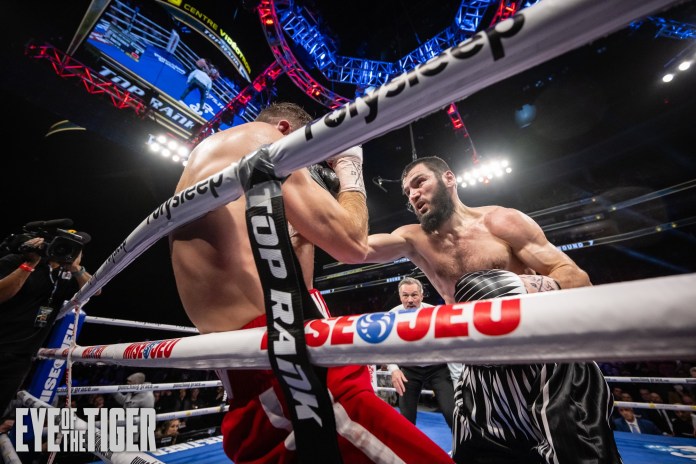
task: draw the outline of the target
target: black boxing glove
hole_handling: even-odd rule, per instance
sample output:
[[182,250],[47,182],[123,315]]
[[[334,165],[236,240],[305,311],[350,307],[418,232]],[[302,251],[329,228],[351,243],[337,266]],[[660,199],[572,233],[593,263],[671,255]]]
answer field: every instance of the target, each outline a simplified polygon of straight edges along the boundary
[[524,283],[518,275],[509,271],[497,269],[483,270],[472,272],[465,274],[459,279],[455,285],[454,297],[456,302],[463,302],[489,299],[508,296],[528,294],[527,293]]
[[340,182],[335,172],[331,169],[320,164],[315,164],[308,167],[311,176],[319,185],[330,193],[336,198],[340,189]]

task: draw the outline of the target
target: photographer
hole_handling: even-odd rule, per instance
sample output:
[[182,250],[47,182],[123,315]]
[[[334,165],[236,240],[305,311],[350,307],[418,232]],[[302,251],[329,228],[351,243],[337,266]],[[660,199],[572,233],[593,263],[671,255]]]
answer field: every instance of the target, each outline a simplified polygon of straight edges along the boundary
[[71,220],[56,220],[26,224],[24,228],[26,233],[11,237],[0,246],[6,254],[0,257],[0,352],[0,365],[3,369],[0,378],[0,415],[4,416],[4,412],[21,387],[32,366],[32,359],[44,343],[65,300],[69,300],[92,277],[81,264],[82,248],[90,239],[89,234],[59,229],[56,225],[72,224]]

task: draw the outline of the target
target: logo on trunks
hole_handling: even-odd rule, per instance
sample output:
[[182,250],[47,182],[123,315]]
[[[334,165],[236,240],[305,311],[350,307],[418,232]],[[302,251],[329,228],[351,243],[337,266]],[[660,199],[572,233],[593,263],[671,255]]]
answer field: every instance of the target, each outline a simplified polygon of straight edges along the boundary
[[509,39],[518,34],[523,28],[525,21],[523,12],[507,20],[496,24],[494,28],[475,34],[469,39],[443,52],[436,57],[418,66],[412,70],[396,77],[376,91],[367,96],[359,97],[354,101],[337,109],[323,118],[305,126],[304,130],[305,140],[311,140],[314,136],[312,128],[322,121],[327,128],[337,128],[344,122],[347,116],[354,118],[360,115],[357,106],[368,106],[368,113],[363,117],[368,125],[377,119],[380,101],[398,96],[408,88],[412,88],[424,81],[441,73],[453,62],[472,58],[484,49],[487,40],[493,61],[497,61],[505,57],[505,48],[503,44],[503,39]]
[[169,358],[174,347],[182,338],[176,338],[178,339],[173,339],[149,342],[142,342],[130,344],[123,352],[123,359],[146,359]]
[[[343,316],[329,319],[317,319],[305,322],[306,345],[310,347],[319,347],[323,345],[342,345],[353,344],[355,332],[363,340],[372,344],[380,343],[388,339],[391,334],[395,333],[397,338],[409,342],[417,341],[425,338],[432,331],[431,337],[435,339],[462,337],[468,337],[471,328],[483,336],[502,336],[514,332],[521,322],[521,305],[519,299],[507,299],[500,301],[482,301],[422,308],[414,312],[386,313],[372,313],[368,315]],[[260,349],[267,349],[267,335],[263,334]],[[494,316],[493,305],[499,306],[498,314]],[[388,323],[390,313],[394,320]]]
[[[299,421],[310,419],[322,427],[322,419],[316,412],[319,402],[312,388],[311,382],[301,365],[293,361],[299,357],[297,353],[297,342],[291,330],[295,320],[291,293],[270,288],[270,296],[273,325],[278,334],[278,339],[272,341],[278,369],[281,373],[282,380],[288,387],[293,398],[292,406]],[[258,248],[260,260],[266,264],[270,273],[274,279],[271,285],[284,283],[278,281],[286,278],[288,274],[276,229],[272,216],[273,212],[271,188],[259,188],[247,192],[249,204],[256,205],[254,210],[260,212],[249,218],[255,244]]]

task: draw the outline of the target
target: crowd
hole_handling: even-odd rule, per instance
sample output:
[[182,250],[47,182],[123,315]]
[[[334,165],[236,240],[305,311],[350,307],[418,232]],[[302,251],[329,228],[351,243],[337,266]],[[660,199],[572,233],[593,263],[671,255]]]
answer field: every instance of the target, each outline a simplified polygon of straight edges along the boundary
[[695,379],[681,384],[612,382],[612,393],[614,401],[660,404],[684,405],[692,407],[692,411],[684,411],[649,408],[615,407],[612,412],[612,423],[614,430],[630,432],[690,438],[696,438],[696,419],[694,398],[696,397],[696,363],[676,361],[665,361],[661,362],[617,363],[603,363],[601,367],[605,375],[611,377],[650,377]]
[[[89,395],[74,395],[72,406],[78,408],[103,408],[120,407],[153,408],[157,414],[194,410],[225,405],[224,387],[170,389],[129,393],[100,393]],[[140,372],[129,373],[132,369],[119,366],[75,364],[74,369],[73,386],[130,385],[135,384],[201,382],[211,380],[218,380],[212,371],[189,371],[178,369],[144,369]],[[223,413],[212,413],[157,422],[156,441],[158,447],[172,445],[178,442],[219,434]]]

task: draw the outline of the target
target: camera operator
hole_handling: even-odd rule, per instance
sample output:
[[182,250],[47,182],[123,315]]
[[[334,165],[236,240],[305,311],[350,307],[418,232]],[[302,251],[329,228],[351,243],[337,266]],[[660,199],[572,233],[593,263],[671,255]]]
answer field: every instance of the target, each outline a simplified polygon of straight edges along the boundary
[[45,342],[55,321],[60,308],[92,277],[81,264],[82,254],[82,246],[91,239],[87,233],[74,234],[73,231],[59,231],[71,235],[72,247],[58,248],[58,252],[52,251],[46,239],[40,236],[35,236],[25,241],[0,258],[0,364],[2,371],[0,378],[0,417],[4,417],[4,412],[21,387],[32,366],[32,359]]

